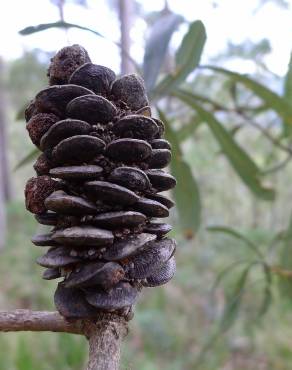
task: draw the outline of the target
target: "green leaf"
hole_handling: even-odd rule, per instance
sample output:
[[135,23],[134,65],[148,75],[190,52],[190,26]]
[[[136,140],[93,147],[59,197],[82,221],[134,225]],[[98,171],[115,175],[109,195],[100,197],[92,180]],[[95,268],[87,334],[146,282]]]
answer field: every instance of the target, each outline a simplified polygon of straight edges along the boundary
[[183,21],[183,17],[179,15],[172,13],[167,13],[160,16],[151,29],[150,34],[146,42],[145,49],[144,59],[143,64],[143,74],[146,86],[148,91],[151,91],[155,85],[159,72],[165,60],[166,55],[168,48],[169,43],[172,36],[179,24]]
[[184,37],[181,45],[176,54],[176,68],[182,72],[182,76],[186,77],[192,71],[198,66],[201,56],[206,40],[206,31],[203,22],[198,20],[190,24],[189,30]]
[[253,267],[257,265],[262,265],[264,270],[265,278],[265,288],[263,294],[263,299],[259,309],[257,313],[257,318],[262,317],[267,311],[270,305],[272,296],[271,293],[271,273],[269,267],[264,263],[260,261],[256,261],[250,263],[243,271],[236,282],[233,289],[227,296],[227,304],[224,310],[220,324],[220,331],[224,332],[230,329],[231,326],[235,323],[240,307],[247,279]]
[[37,158],[40,153],[39,149],[35,148],[27,154],[23,159],[21,159],[15,167],[14,170],[15,171],[26,165],[30,163],[35,159]]
[[194,237],[200,225],[201,217],[201,203],[199,189],[196,181],[188,164],[184,160],[182,151],[177,136],[163,112],[158,109],[159,115],[161,119],[166,125],[166,138],[172,143],[172,152],[171,171],[178,181],[176,186],[173,191],[174,197],[179,215],[179,221],[184,235],[187,239]]
[[278,113],[279,116],[284,120],[284,124],[288,126],[292,126],[292,105],[288,103],[286,99],[280,96],[271,90],[260,83],[244,75],[224,69],[219,67],[209,66],[203,66],[199,68],[209,69],[216,72],[223,74],[229,77],[233,80],[242,84],[248,89],[252,91],[256,95],[262,99],[268,107]]
[[177,136],[178,141],[181,142],[188,139],[188,138],[192,137],[192,136],[198,128],[201,125],[202,121],[199,117],[195,116],[190,120],[191,121],[178,130],[176,134]]
[[[280,268],[287,270],[292,272],[292,214],[290,217],[289,223],[284,236],[280,256]],[[285,274],[281,275],[279,273],[279,289],[281,294],[283,298],[291,300],[292,296],[292,280],[290,276],[285,276]]]
[[228,294],[227,301],[228,302],[224,310],[220,323],[220,331],[223,332],[227,331],[234,323],[238,315],[241,303],[245,285],[251,268],[254,264],[252,263],[244,269],[235,284],[234,288],[231,293]]
[[[291,106],[292,104],[292,54],[291,52],[289,63],[287,72],[285,77],[284,86],[284,97],[289,105]],[[289,135],[292,133],[292,126],[291,128],[288,122],[284,122],[284,126],[286,129],[284,133],[284,134]]]
[[222,151],[228,159],[236,172],[248,188],[258,197],[265,200],[275,200],[275,194],[274,190],[263,186],[260,181],[261,172],[255,163],[243,149],[238,145],[233,137],[215,117],[211,113],[204,109],[201,105],[197,103],[196,98],[191,92],[177,89],[172,95],[175,96],[195,110],[200,117],[209,127],[221,148]]
[[258,311],[258,318],[260,318],[264,316],[267,312],[271,304],[272,300],[272,292],[271,288],[272,280],[271,272],[269,266],[264,263],[263,264],[263,270],[265,277],[265,285],[263,293],[263,297],[262,302]]
[[248,238],[232,228],[224,226],[212,226],[207,228],[208,231],[213,232],[217,232],[226,234],[241,241],[248,247],[261,259],[265,258],[259,249],[256,244],[255,244],[249,239]]
[[210,99],[210,98],[200,94],[193,92],[192,91],[193,98],[202,103],[210,104],[212,106],[212,110],[215,111],[228,111],[228,108],[223,105],[219,103],[214,100]]
[[88,31],[100,37],[104,37],[102,34],[97,31],[91,29],[87,27],[82,26],[75,24],[65,22],[61,21],[57,21],[59,22],[40,24],[36,26],[30,26],[23,29],[19,31],[20,34],[24,36],[39,32],[53,28],[65,28],[63,29],[76,28],[82,30]]
[[292,99],[292,53],[291,53],[287,72],[285,77],[284,86],[284,96],[289,104],[291,105]]
[[[57,22],[44,24],[40,24],[36,26],[30,26],[23,29],[19,31],[20,34],[24,36],[39,32],[53,28],[60,28],[64,29],[75,28],[93,33],[95,35],[104,38],[106,37],[99,32],[90,28],[83,26],[75,24],[62,21]],[[128,54],[126,53],[128,59],[130,59],[132,63],[136,68],[139,71],[139,67],[135,60]],[[109,40],[110,41],[121,49],[122,49],[122,45],[118,42],[113,41]]]
[[217,276],[212,287],[211,292],[214,293],[217,288],[220,284],[223,279],[234,269],[239,266],[243,264],[247,264],[253,262],[249,260],[238,260],[240,261],[236,261],[224,268]]
[[184,37],[181,45],[177,52],[176,57],[176,64],[175,71],[171,74],[168,75],[159,83],[154,92],[154,97],[162,96],[170,92],[174,88],[184,81],[191,72],[198,66],[201,56],[206,40],[206,33],[204,25],[201,21],[196,21],[191,24],[187,33]]
[[282,252],[281,261],[281,266],[292,270],[292,216],[291,214],[288,226],[283,237],[283,231],[282,233],[284,246]]

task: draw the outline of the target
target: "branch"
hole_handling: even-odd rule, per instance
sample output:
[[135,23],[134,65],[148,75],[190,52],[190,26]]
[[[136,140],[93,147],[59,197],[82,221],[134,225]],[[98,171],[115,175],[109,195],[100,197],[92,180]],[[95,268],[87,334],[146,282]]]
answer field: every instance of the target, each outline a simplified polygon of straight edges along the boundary
[[89,341],[89,357],[87,370],[118,370],[119,368],[121,342],[128,332],[128,328],[126,319],[118,315],[107,313],[100,313],[92,320],[77,320],[71,321],[67,320],[57,312],[35,311],[19,309],[12,311],[0,311],[0,332],[33,331],[38,332],[42,331],[61,332],[84,335]]
[[259,131],[270,141],[277,147],[282,150],[286,152],[290,155],[292,155],[292,151],[291,147],[284,145],[280,140],[276,138],[272,135],[270,133],[267,129],[257,122],[250,116],[246,114],[242,111],[237,111],[237,114],[244,118],[246,122],[255,128]]
[[89,339],[89,360],[86,370],[119,370],[120,356],[120,350],[122,341],[128,332],[127,322],[122,318],[120,317],[113,321],[104,320],[93,323],[88,321],[85,325],[85,330],[86,334]]
[[83,322],[80,320],[72,321],[68,321],[57,312],[35,311],[19,309],[20,310],[8,311],[0,311],[0,332],[25,331],[38,331],[63,332],[75,334],[83,334]]
[[133,5],[131,0],[124,0],[119,2],[119,13],[120,27],[121,39],[120,43],[121,49],[121,74],[125,74],[133,72],[132,58],[129,58],[130,54],[131,44],[131,40],[130,33],[132,22],[132,11],[133,13],[132,5]]
[[262,171],[262,175],[271,175],[269,174],[274,173],[281,170],[287,166],[290,162],[292,160],[292,156],[290,153],[283,161],[279,163],[272,167]]

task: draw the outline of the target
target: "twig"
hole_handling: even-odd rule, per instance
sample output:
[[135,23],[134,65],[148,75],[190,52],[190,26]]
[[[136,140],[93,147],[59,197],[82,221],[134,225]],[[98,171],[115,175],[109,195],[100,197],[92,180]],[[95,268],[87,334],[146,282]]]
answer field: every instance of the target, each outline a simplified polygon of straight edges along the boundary
[[74,334],[78,334],[86,336],[89,342],[89,358],[86,370],[118,370],[119,368],[121,342],[128,332],[126,320],[120,316],[112,314],[100,314],[92,320],[78,320],[70,321],[65,319],[57,312],[22,310],[0,311],[0,332],[7,332],[28,331],[39,332],[43,331],[56,332],[61,332]]
[[271,266],[270,268],[271,272],[272,272],[282,277],[291,279],[292,277],[292,271],[287,269],[284,269],[278,266]]
[[[234,108],[233,112],[240,116],[245,120],[252,126],[262,133],[264,136],[276,146],[282,150],[286,152],[291,156],[292,154],[292,148],[289,147],[282,144],[281,141],[273,137],[270,133],[268,129],[263,127],[259,124],[249,115],[244,112],[248,110],[247,109],[239,106],[237,100],[236,101],[236,96],[232,95],[233,102],[234,106]],[[286,162],[285,160],[285,164],[286,166]],[[231,109],[230,112],[232,111]]]
[[274,173],[283,169],[284,168],[289,164],[292,159],[292,154],[288,154],[288,156],[281,162],[272,167],[265,170],[261,171],[262,175],[268,175],[272,173]]
[[74,321],[70,322],[61,316],[58,312],[36,311],[27,310],[19,309],[20,310],[8,311],[0,311],[0,331],[4,332],[27,331],[40,331],[63,332],[75,334],[84,334],[83,326],[82,325],[82,321]]
[[289,147],[284,145],[277,139],[272,136],[269,131],[268,131],[263,127],[255,121],[253,119],[242,112],[238,112],[238,114],[242,116],[247,122],[255,128],[259,130],[262,134],[276,146],[282,150],[292,155],[292,148]]

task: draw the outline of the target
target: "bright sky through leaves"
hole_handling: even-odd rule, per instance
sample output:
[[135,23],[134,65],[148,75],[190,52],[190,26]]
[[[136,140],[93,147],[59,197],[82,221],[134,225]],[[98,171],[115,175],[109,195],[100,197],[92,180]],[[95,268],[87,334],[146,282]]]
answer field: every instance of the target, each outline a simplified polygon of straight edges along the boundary
[[[190,21],[201,19],[206,26],[208,38],[203,61],[223,51],[228,41],[239,43],[246,40],[257,41],[266,38],[270,40],[272,47],[272,52],[266,57],[265,62],[272,71],[283,76],[286,70],[292,45],[292,1],[290,0],[290,8],[286,9],[276,5],[274,1],[267,1],[265,5],[258,10],[259,0],[219,0],[215,1],[201,0],[168,0],[171,10],[180,14]],[[48,0],[9,0],[2,3],[0,18],[1,43],[0,50],[0,55],[8,59],[19,57],[24,49],[40,48],[47,51],[57,50],[69,42],[80,43],[88,49],[95,63],[110,65],[118,72],[119,66],[119,51],[112,43],[98,38],[88,33],[77,30],[69,30],[67,34],[59,30],[51,30],[25,37],[18,35],[18,31],[26,26],[58,21],[58,9]],[[111,2],[104,0],[88,0],[88,9],[69,3],[65,8],[65,17],[68,22],[80,24],[98,30],[109,38],[117,41],[119,37],[119,26],[115,12],[109,9]],[[143,50],[143,41],[145,36],[146,24],[143,19],[137,19],[133,28],[132,36],[133,42],[132,54],[138,60],[142,60]],[[139,0],[146,12],[160,10],[163,6],[165,0]],[[237,62],[228,66],[242,72],[252,71],[252,66],[247,62]],[[183,35],[180,31],[173,39],[178,42]]]

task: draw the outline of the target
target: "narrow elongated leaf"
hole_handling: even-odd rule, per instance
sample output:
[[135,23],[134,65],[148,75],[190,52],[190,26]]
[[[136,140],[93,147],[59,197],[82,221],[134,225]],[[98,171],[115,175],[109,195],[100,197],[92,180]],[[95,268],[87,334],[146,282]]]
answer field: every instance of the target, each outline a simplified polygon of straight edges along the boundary
[[197,103],[197,96],[190,92],[182,89],[178,89],[172,94],[188,105],[192,108],[196,110],[197,113],[208,125],[222,148],[223,151],[231,154],[234,152],[236,156],[235,160],[241,165],[245,165],[248,171],[253,175],[259,173],[259,170],[257,166],[243,149],[233,140],[231,136],[221,123],[209,112]]
[[[284,86],[284,97],[289,105],[292,107],[292,53],[291,53],[287,72],[285,77]],[[292,128],[290,124],[289,126],[289,122],[284,122],[284,126],[285,130],[284,134],[289,135],[292,133]]]
[[292,105],[288,103],[286,99],[280,96],[273,91],[268,88],[260,83],[244,75],[224,69],[219,67],[209,66],[203,66],[199,68],[209,69],[215,72],[221,73],[242,84],[265,102],[268,107],[278,113],[279,116],[283,118],[285,124],[291,126],[292,126]]
[[[284,235],[282,247],[280,257],[280,268],[287,271],[291,272],[292,276],[292,214],[290,217],[289,223]],[[283,298],[291,300],[292,295],[292,278],[286,274],[278,274],[279,278],[279,288]]]
[[259,265],[263,266],[264,273],[265,277],[265,287],[263,293],[263,299],[257,312],[257,318],[261,318],[267,311],[270,305],[272,296],[271,295],[271,275],[270,271],[268,267],[264,262],[260,261],[256,261],[250,263],[243,271],[236,282],[232,291],[228,294],[227,299],[227,304],[224,310],[220,324],[220,331],[224,332],[230,329],[230,328],[234,323],[238,315],[247,279],[253,267]]
[[206,33],[205,28],[203,22],[198,20],[190,24],[189,30],[184,37],[181,45],[178,50],[176,54],[176,64],[177,68],[181,70],[185,77],[192,71],[196,68],[199,63],[201,56],[202,51],[206,40]]
[[263,255],[255,243],[254,243],[248,238],[242,234],[230,227],[222,226],[212,226],[207,228],[208,231],[213,232],[217,232],[226,234],[241,241],[255,253],[258,257],[263,258],[264,258]]
[[253,261],[247,260],[238,260],[240,261],[236,261],[230,264],[221,271],[217,276],[212,287],[211,292],[214,294],[215,291],[218,287],[223,279],[232,271],[237,267],[243,264],[249,264]]
[[292,53],[291,53],[287,72],[285,77],[284,86],[284,94],[283,94],[288,103],[288,104],[292,105]]
[[291,269],[292,272],[292,216],[291,214],[288,226],[284,234],[283,240],[284,244],[282,252],[281,261],[281,266],[287,268]]
[[33,160],[37,158],[40,153],[40,151],[36,148],[35,148],[27,154],[24,158],[20,160],[18,164],[15,166],[14,171],[15,171],[24,166],[27,164],[31,163]]
[[[62,21],[52,23],[40,24],[36,26],[30,26],[23,29],[19,31],[20,34],[24,36],[39,32],[50,29],[55,28],[60,28],[64,29],[75,28],[93,33],[95,35],[104,38],[106,37],[99,32],[90,28],[83,26],[75,24]],[[139,70],[139,67],[136,62],[130,55],[126,53],[128,59],[131,60],[132,64],[136,67],[137,70]],[[110,41],[121,49],[122,45],[118,42],[113,41],[109,40]]]
[[260,261],[253,261],[245,268],[244,268],[241,274],[235,283],[233,290],[228,294],[227,298],[227,302],[221,319],[219,324],[207,339],[206,343],[203,346],[197,357],[194,362],[193,367],[195,369],[199,368],[202,364],[207,353],[212,349],[214,349],[214,346],[217,340],[222,338],[223,334],[230,329],[235,322],[238,315],[243,295],[245,291],[246,287],[246,283],[250,272],[253,267],[259,264],[264,266],[264,263]]
[[187,33],[184,38],[180,47],[177,52],[176,57],[176,66],[175,71],[171,74],[167,75],[158,85],[154,92],[154,97],[162,96],[169,93],[172,89],[176,87],[185,80],[188,75],[198,66],[201,56],[206,40],[206,33],[204,25],[201,21],[196,21],[191,24]]
[[203,103],[210,104],[210,107],[211,105],[213,111],[228,111],[228,108],[214,100],[207,97],[203,95],[199,94],[195,92],[192,92],[193,97],[198,101]]
[[223,332],[227,331],[234,323],[238,315],[241,303],[245,285],[251,268],[254,264],[251,264],[245,268],[239,277],[235,284],[234,288],[230,294],[228,294],[227,300],[227,304],[225,308],[221,319],[220,326],[220,331]]
[[148,91],[151,91],[155,85],[159,72],[162,66],[166,56],[170,39],[180,23],[183,21],[183,17],[179,15],[172,13],[167,13],[158,18],[158,19],[153,25],[145,46],[145,51],[143,65],[143,74],[146,86]]
[[199,228],[201,219],[201,204],[199,188],[188,164],[184,161],[183,156],[177,136],[164,114],[161,110],[158,110],[160,118],[162,119],[166,126],[166,137],[172,145],[172,150],[171,173],[177,178],[178,182],[173,192],[176,203],[176,205],[179,215],[179,220],[183,233],[186,238],[192,238]]
[[30,26],[23,29],[19,31],[20,34],[24,36],[50,29],[55,28],[62,28],[66,29],[71,28],[76,28],[82,30],[88,31],[100,37],[105,37],[100,33],[90,28],[79,25],[61,21],[56,22],[43,24],[40,24],[36,26]]
[[274,200],[275,196],[274,190],[263,186],[260,181],[260,176],[261,174],[259,169],[255,163],[249,156],[236,142],[232,136],[216,118],[211,113],[204,109],[201,105],[197,103],[195,96],[190,92],[178,89],[172,94],[194,109],[201,118],[209,127],[220,146],[222,151],[228,159],[236,172],[249,189],[258,197],[265,200]]
[[179,142],[181,142],[189,138],[193,135],[200,125],[201,125],[202,121],[199,117],[195,116],[194,118],[193,116],[189,123],[185,125],[177,131],[177,138]]
[[272,300],[272,292],[271,288],[272,280],[271,272],[269,266],[265,263],[263,263],[262,268],[263,266],[263,270],[265,277],[265,285],[263,293],[263,298],[261,304],[259,308],[257,317],[260,318],[264,316],[267,312],[271,304]]

